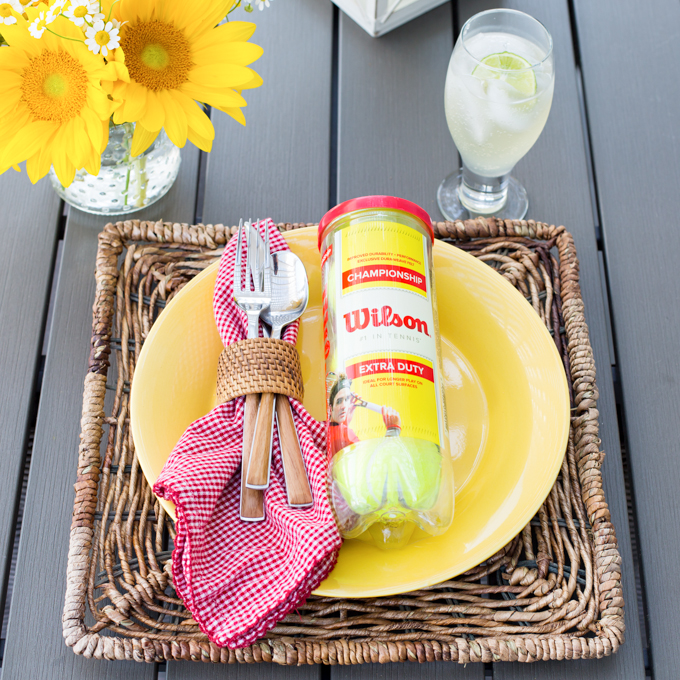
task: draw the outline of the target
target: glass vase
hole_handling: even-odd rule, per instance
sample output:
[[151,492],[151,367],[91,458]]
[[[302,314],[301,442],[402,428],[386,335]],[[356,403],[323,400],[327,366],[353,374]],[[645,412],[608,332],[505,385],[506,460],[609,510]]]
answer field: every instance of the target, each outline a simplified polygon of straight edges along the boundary
[[134,126],[133,122],[118,125],[111,124],[109,130],[109,143],[102,154],[100,173],[95,176],[82,169],[77,171],[73,182],[67,188],[61,184],[52,167],[50,171],[50,178],[56,193],[69,204],[85,212],[106,215],[121,215],[141,209],[155,202],[167,193],[177,177],[181,160],[179,148],[174,145],[162,130],[153,144],[145,152],[134,158],[130,152]]

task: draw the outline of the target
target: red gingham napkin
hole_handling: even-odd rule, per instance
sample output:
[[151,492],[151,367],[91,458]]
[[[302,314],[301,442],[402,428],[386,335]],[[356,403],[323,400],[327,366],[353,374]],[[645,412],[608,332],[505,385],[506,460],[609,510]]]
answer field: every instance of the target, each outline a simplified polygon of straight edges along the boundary
[[[175,589],[205,634],[217,645],[235,648],[249,645],[264,634],[309,596],[335,565],[341,541],[326,495],[325,425],[312,418],[298,401],[290,400],[314,499],[312,508],[292,509],[287,504],[278,436],[275,440],[270,487],[265,493],[266,520],[262,522],[243,522],[239,517],[244,397],[239,397],[216,408],[189,426],[175,447],[154,487],[156,495],[172,501],[177,508],[176,535],[172,567]],[[247,316],[232,302],[233,278],[237,239],[232,238],[222,256],[214,292],[213,309],[219,332],[225,345],[247,337]],[[271,251],[288,250],[288,246],[272,221],[267,220]],[[296,343],[298,327],[296,322],[287,327],[282,339]],[[259,225],[264,236],[265,222]]]

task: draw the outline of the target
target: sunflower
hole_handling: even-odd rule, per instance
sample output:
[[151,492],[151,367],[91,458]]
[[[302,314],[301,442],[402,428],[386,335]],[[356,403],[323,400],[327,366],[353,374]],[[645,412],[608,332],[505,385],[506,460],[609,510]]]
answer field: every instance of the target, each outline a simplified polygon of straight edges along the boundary
[[198,102],[225,112],[244,125],[246,120],[240,108],[248,105],[239,92],[262,85],[261,77],[247,66],[261,56],[263,48],[247,42],[255,29],[255,24],[232,21],[219,25],[233,5],[234,0],[171,0],[156,2],[152,0],[122,0],[113,5],[113,15],[122,25],[120,32],[120,47],[108,58],[125,64],[129,73],[129,82],[117,82],[111,88],[112,98],[123,103],[114,111],[114,123],[136,122],[131,154],[138,155],[149,147],[163,127],[172,142],[182,148],[188,140],[204,151],[210,152],[215,134],[212,123]]
[[73,180],[76,170],[84,167],[91,174],[99,174],[101,153],[108,143],[108,121],[113,105],[100,85],[102,80],[113,80],[119,77],[119,70],[105,64],[103,59],[92,54],[82,42],[82,32],[63,17],[57,17],[52,25],[61,35],[73,39],[61,39],[47,30],[39,41],[30,36],[28,25],[39,16],[37,8],[26,8],[28,22],[20,16],[16,24],[3,26],[3,34],[9,46],[0,48],[0,173],[25,160],[28,176],[34,183],[46,174],[52,165],[61,183],[67,187]]

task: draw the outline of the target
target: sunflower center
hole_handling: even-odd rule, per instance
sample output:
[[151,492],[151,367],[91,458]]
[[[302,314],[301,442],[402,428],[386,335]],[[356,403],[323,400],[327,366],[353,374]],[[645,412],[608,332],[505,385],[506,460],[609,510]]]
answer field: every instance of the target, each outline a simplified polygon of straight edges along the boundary
[[170,61],[168,53],[162,45],[158,44],[150,44],[145,46],[141,53],[141,60],[145,66],[155,70],[161,70],[167,67]]
[[68,92],[68,83],[61,73],[52,73],[46,77],[43,83],[43,91],[47,96],[58,99],[63,97]]
[[95,34],[95,40],[98,45],[103,46],[108,44],[110,40],[109,32],[104,31],[100,31]]
[[156,20],[133,25],[127,24],[123,28],[120,45],[125,55],[125,62],[132,80],[154,91],[179,88],[187,80],[188,74],[193,65],[189,42],[183,33],[170,24]]
[[7,18],[11,16],[12,16],[12,7],[11,5],[7,3],[2,3],[4,4],[0,4],[0,17]]
[[40,120],[57,122],[61,124],[77,116],[86,104],[88,79],[85,70],[77,60],[65,52],[53,52],[45,51],[33,59],[23,73],[23,81],[21,86],[22,98],[34,117]]
[[73,10],[73,15],[77,18],[81,18],[85,17],[88,13],[88,8],[85,6],[79,6]]

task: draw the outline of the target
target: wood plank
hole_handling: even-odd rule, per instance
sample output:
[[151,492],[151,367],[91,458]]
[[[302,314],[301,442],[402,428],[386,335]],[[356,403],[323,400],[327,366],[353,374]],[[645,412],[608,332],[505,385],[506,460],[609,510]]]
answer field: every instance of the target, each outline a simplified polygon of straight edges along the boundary
[[199,663],[188,661],[181,661],[168,664],[166,680],[194,680],[198,678],[205,680],[237,679],[242,680],[281,680],[285,678],[297,680],[321,680],[321,666],[283,666],[272,663],[246,664],[219,664]]
[[274,3],[264,11],[245,16],[255,21],[258,27],[251,41],[264,47],[264,55],[252,66],[263,78],[264,84],[259,88],[242,92],[249,104],[245,111],[247,125],[244,129],[225,114],[212,112],[217,138],[208,159],[203,222],[238,224],[239,219],[272,217],[276,222],[318,221],[328,208],[330,137],[331,70],[333,10],[330,0],[297,0],[293,3]]
[[0,609],[4,609],[4,589],[10,566],[17,496],[20,486],[37,365],[41,355],[41,345],[59,223],[60,202],[46,178],[36,186],[31,185],[25,172],[10,170],[0,177],[0,232],[2,236],[3,266],[0,270],[0,404]]
[[484,678],[484,672],[482,664],[471,663],[465,666],[450,662],[406,662],[402,663],[371,664],[348,666],[331,666],[331,677],[335,680],[448,680],[452,678]]
[[454,39],[451,5],[445,4],[378,39],[372,38],[344,14],[340,14],[339,65],[339,116],[337,192],[338,202],[363,195],[382,194],[396,195],[416,202],[435,216],[439,216],[435,193],[442,180],[456,168],[458,159],[444,116],[444,81]]
[[556,70],[555,93],[551,112],[544,131],[534,147],[518,164],[514,173],[527,189],[530,202],[529,217],[556,224],[564,224],[574,235],[580,262],[581,285],[598,374],[601,445],[607,455],[603,470],[605,492],[616,530],[623,561],[623,577],[626,606],[626,642],[616,655],[602,660],[551,662],[535,664],[494,664],[494,680],[507,680],[523,678],[559,679],[577,674],[582,678],[603,679],[645,678],[634,584],[634,577],[616,411],[610,366],[606,309],[607,301],[603,298],[583,132],[580,111],[567,1],[546,3],[539,0],[505,0],[497,2],[489,1],[459,2],[459,25],[476,12],[500,6],[522,10],[539,19],[553,35]]
[[331,666],[331,675],[332,680],[446,680],[460,678],[479,680],[484,679],[484,666],[480,663],[471,663],[466,666],[451,662],[443,661],[435,661],[420,663],[409,661],[402,663],[371,663],[352,666]]
[[680,281],[676,275],[677,216],[680,212],[680,138],[676,132],[680,99],[680,44],[676,38],[680,19],[680,5],[676,2],[654,0],[641,6],[631,0],[590,3],[576,0],[575,8],[610,289],[615,337],[621,379],[647,603],[653,677],[659,679],[676,677],[680,658],[676,623],[680,594],[674,584],[674,567],[680,555],[680,506],[676,500],[680,477],[678,463],[677,425],[680,413],[680,366],[677,360],[677,336],[680,325]]
[[[98,232],[112,218],[99,218],[71,209],[67,223],[53,321],[40,402],[19,551],[17,573],[11,605],[8,632],[2,670],[4,678],[98,678],[154,679],[156,674],[154,664],[98,661],[77,656],[64,644],[61,627],[70,522],[73,506],[82,401],[82,389],[89,353],[95,281],[93,276]],[[193,222],[198,170],[198,152],[191,146],[183,151],[183,160],[177,183],[160,202],[133,216],[147,219],[167,218],[179,221]]]

